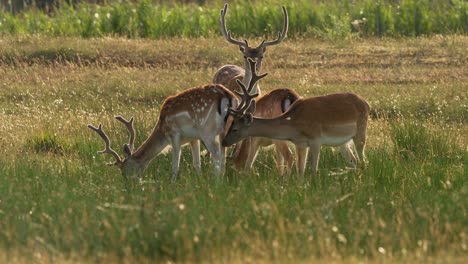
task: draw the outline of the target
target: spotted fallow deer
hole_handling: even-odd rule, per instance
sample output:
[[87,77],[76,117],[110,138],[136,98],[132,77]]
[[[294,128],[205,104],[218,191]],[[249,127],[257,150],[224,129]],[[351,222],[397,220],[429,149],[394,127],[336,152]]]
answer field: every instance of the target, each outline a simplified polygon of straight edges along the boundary
[[[284,14],[284,21],[283,30],[279,32],[276,40],[268,41],[263,40],[259,46],[255,47],[250,47],[247,40],[242,41],[232,38],[231,33],[226,27],[225,17],[228,10],[228,4],[226,3],[221,11],[220,21],[222,33],[228,42],[239,46],[239,48],[243,55],[244,61],[244,68],[234,65],[225,65],[217,70],[213,78],[213,83],[223,84],[227,88],[232,91],[240,91],[238,86],[235,80],[241,80],[247,86],[251,79],[251,72],[249,68],[248,58],[252,59],[256,61],[257,72],[260,71],[263,57],[267,47],[276,45],[280,43],[286,38],[288,30],[289,20],[286,8],[282,5],[282,9]],[[255,84],[252,89],[251,93],[257,93],[261,94],[260,88]]]
[[[321,96],[305,98],[300,98],[283,114],[274,118],[264,118],[254,117],[251,112],[247,111],[252,103],[255,109],[255,103],[253,99],[259,94],[250,94],[242,82],[237,81],[243,92],[240,107],[228,109],[232,116],[233,120],[222,142],[222,146],[228,146],[248,137],[264,137],[279,140],[289,140],[295,145],[298,159],[297,164],[298,175],[304,176],[308,150],[310,148],[312,159],[312,172],[314,176],[317,171],[321,145],[339,146],[353,141],[355,145],[359,158],[363,163],[365,159],[364,151],[366,140],[366,134],[369,111],[369,104],[358,95],[350,93],[338,93]],[[253,78],[249,84],[249,89],[257,79],[263,78],[266,74],[259,75],[252,71]]]
[[214,84],[189,89],[166,99],[161,108],[158,122],[150,135],[139,148],[134,151],[135,132],[133,128],[133,118],[128,121],[119,116],[115,118],[126,126],[130,135],[130,142],[123,147],[124,160],[111,148],[109,138],[104,132],[100,123],[98,127],[87,125],[105,141],[105,149],[99,153],[109,153],[117,160],[113,164],[119,167],[124,177],[140,177],[152,159],[168,146],[172,146],[173,156],[173,173],[172,180],[175,180],[178,174],[180,158],[180,147],[186,143],[190,143],[192,148],[193,162],[196,170],[200,171],[200,139],[213,157],[215,173],[218,177],[223,173],[225,160],[224,149],[220,143],[220,134],[224,132],[229,108],[237,105],[237,100],[234,94],[221,85]]

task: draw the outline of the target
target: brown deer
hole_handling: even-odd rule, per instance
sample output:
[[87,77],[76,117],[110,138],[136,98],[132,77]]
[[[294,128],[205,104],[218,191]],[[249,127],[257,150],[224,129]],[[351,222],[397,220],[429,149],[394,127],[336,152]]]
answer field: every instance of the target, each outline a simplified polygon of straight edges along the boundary
[[[251,79],[250,65],[247,60],[249,58],[256,61],[257,72],[260,71],[263,57],[267,47],[276,45],[280,43],[286,38],[288,30],[289,20],[286,8],[282,5],[282,9],[284,14],[284,21],[283,30],[279,32],[276,40],[268,41],[263,40],[259,46],[255,47],[250,47],[247,40],[242,41],[232,38],[231,32],[227,30],[225,19],[228,9],[228,4],[226,3],[221,11],[220,21],[221,23],[221,29],[224,36],[228,42],[239,46],[239,48],[243,55],[244,59],[244,68],[234,65],[225,65],[217,70],[213,78],[213,83],[223,84],[227,88],[232,91],[239,91],[239,87],[236,82],[236,80],[241,80],[247,86]],[[257,93],[261,94],[260,88],[256,85],[253,85],[251,93]]]
[[[244,170],[251,169],[253,164],[255,161],[259,148],[275,145],[276,162],[280,175],[290,174],[292,165],[294,158],[290,151],[287,142],[280,140],[274,140],[267,138],[257,137],[255,138],[251,138],[250,142],[245,140],[241,142],[239,151],[232,156],[231,159],[235,168]],[[287,88],[281,88],[279,89],[275,89],[259,98],[256,102],[255,117],[267,118],[276,117],[286,112],[289,108],[300,96],[292,90]],[[356,159],[353,151],[354,145],[350,142],[339,147],[342,156],[350,167],[356,167]]]
[[234,94],[221,85],[214,84],[189,89],[166,99],[161,108],[158,121],[150,136],[144,141],[138,149],[134,151],[135,132],[133,126],[133,118],[128,121],[119,116],[115,118],[126,126],[130,135],[130,142],[123,147],[124,160],[111,148],[109,138],[104,132],[100,123],[98,127],[87,125],[105,141],[105,150],[98,152],[111,154],[117,160],[113,164],[119,167],[124,177],[140,177],[152,159],[168,146],[172,146],[173,175],[171,180],[175,180],[178,174],[180,158],[180,149],[183,144],[190,143],[192,148],[193,163],[196,170],[201,172],[200,159],[200,139],[213,157],[215,173],[218,177],[223,173],[225,160],[224,147],[220,145],[221,135],[224,131],[228,115],[228,108],[237,106],[237,100]]
[[[290,151],[286,141],[276,140],[260,137],[250,138],[250,142],[245,140],[241,142],[239,150],[231,158],[234,166],[238,169],[242,169],[246,170],[251,168],[256,158],[259,148],[263,147],[267,147],[271,145],[275,145],[276,160],[277,166],[281,175],[290,173],[294,158]],[[287,88],[282,88],[278,89],[275,89],[259,98],[256,102],[255,116],[260,117],[269,118],[278,116],[284,113],[300,96],[292,90]]]
[[237,81],[242,91],[242,100],[239,107],[228,109],[233,118],[229,129],[222,142],[222,146],[228,146],[248,137],[264,137],[279,140],[289,140],[296,146],[297,162],[297,172],[303,177],[309,148],[310,148],[312,159],[312,171],[315,176],[317,171],[321,145],[339,146],[353,142],[360,160],[365,161],[364,149],[365,149],[367,125],[369,113],[369,105],[364,99],[357,95],[350,93],[338,93],[306,98],[300,98],[283,114],[274,118],[264,118],[254,117],[247,109],[256,108],[254,99],[259,94],[249,94],[248,90],[260,79],[266,76],[265,74],[259,76],[252,70],[252,78],[247,89],[242,82]]

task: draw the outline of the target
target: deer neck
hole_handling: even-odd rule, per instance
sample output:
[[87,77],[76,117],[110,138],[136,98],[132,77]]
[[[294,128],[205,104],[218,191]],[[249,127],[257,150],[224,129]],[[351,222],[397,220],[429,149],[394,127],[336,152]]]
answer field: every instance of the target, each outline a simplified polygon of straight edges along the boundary
[[169,141],[166,137],[164,133],[160,123],[158,123],[151,134],[142,144],[132,155],[132,158],[139,163],[141,166],[146,167],[150,163],[152,159],[156,156],[165,148],[171,143]]
[[[252,74],[248,60],[246,60],[248,59],[244,60],[244,64],[245,74],[243,82],[246,87],[248,87],[249,84],[252,79]],[[251,94],[258,93],[259,93],[259,89],[258,82],[253,86],[251,93]],[[257,64],[256,71],[256,72],[260,71],[260,64]]]
[[254,117],[251,125],[247,128],[247,132],[248,136],[257,137],[263,137],[280,140],[288,140],[294,137],[297,131],[284,120],[280,118],[267,119]]

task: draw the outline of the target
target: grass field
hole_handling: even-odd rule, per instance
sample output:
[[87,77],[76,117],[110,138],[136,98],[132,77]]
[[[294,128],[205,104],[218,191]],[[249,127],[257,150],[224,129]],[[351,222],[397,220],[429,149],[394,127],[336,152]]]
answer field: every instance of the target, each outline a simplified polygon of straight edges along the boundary
[[305,97],[341,91],[352,91],[365,97],[372,107],[367,146],[368,166],[362,170],[343,172],[344,161],[329,148],[323,146],[318,175],[306,186],[293,177],[285,181],[276,173],[271,151],[262,152],[252,173],[241,176],[229,168],[221,180],[214,180],[208,159],[204,158],[204,175],[193,175],[189,150],[184,148],[180,176],[175,185],[170,182],[171,169],[170,154],[158,156],[146,172],[141,184],[125,182],[117,168],[103,165],[112,158],[95,154],[103,147],[101,140],[85,125],[103,123],[116,148],[128,140],[125,129],[112,118],[116,114],[136,117],[137,145],[143,141],[156,123],[160,106],[165,97],[190,87],[209,83],[216,69],[226,63],[242,64],[238,48],[227,44],[223,38],[150,40],[5,37],[0,42],[0,261],[17,262],[175,262],[346,262],[408,262],[463,263],[468,257],[468,135],[468,38],[463,36],[436,36],[425,38],[395,39],[360,39],[326,42],[308,38],[289,40],[268,50],[262,69],[270,73],[261,83],[264,90],[289,86]]

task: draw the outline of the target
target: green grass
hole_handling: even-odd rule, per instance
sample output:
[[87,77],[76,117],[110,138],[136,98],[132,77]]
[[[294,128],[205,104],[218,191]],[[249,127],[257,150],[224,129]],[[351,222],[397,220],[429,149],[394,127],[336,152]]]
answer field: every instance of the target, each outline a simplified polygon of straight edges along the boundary
[[113,115],[135,116],[138,146],[145,139],[157,121],[160,106],[164,97],[193,86],[209,83],[216,69],[224,63],[240,64],[241,57],[236,47],[226,44],[223,38],[151,40],[48,38],[30,37],[4,37],[0,46],[0,245],[0,259],[6,262],[206,262],[282,262],[463,262],[467,257],[467,217],[468,111],[467,38],[460,36],[402,39],[377,39],[331,42],[305,38],[285,42],[268,50],[263,71],[271,73],[260,85],[265,91],[286,86],[305,96],[352,90],[367,99],[372,108],[367,147],[368,164],[364,169],[344,171],[345,162],[330,148],[322,147],[318,175],[305,184],[294,177],[284,180],[276,172],[271,150],[262,151],[251,174],[241,175],[229,168],[223,179],[215,180],[207,156],[203,160],[203,175],[194,175],[188,148],[183,151],[180,176],[176,184],[171,183],[171,153],[159,155],[145,172],[142,183],[126,182],[116,168],[104,165],[112,158],[95,153],[103,148],[102,142],[86,125],[102,122],[116,149],[128,140],[125,128],[113,119]]
[[[468,30],[468,3],[462,0],[446,1],[406,0],[397,2],[380,0],[336,1],[284,1],[270,0],[268,1],[237,1],[231,5],[227,21],[229,29],[233,31],[235,36],[274,36],[281,27],[283,18],[279,5],[285,5],[288,9],[290,20],[289,36],[314,36],[326,39],[340,39],[361,36],[416,36],[432,34],[465,34]],[[59,8],[48,14],[29,6],[16,15],[6,11],[0,11],[0,34],[9,35],[39,34],[49,36],[79,36],[84,37],[117,36],[131,38],[163,38],[175,36],[184,37],[208,37],[219,34],[219,19],[220,11],[225,1],[208,1],[204,5],[190,4],[182,4],[177,1],[157,1],[142,0],[138,1],[111,1],[106,5],[97,5],[82,3],[70,6],[63,0]]]

